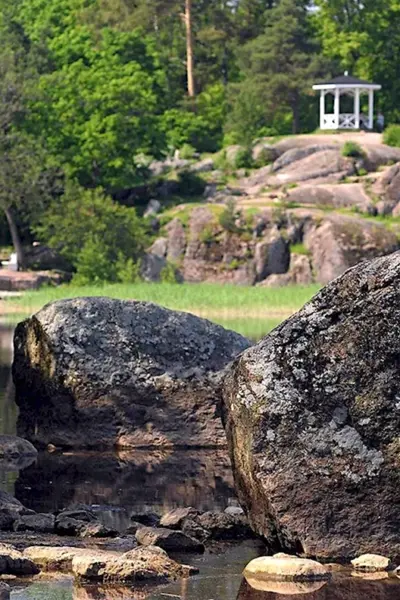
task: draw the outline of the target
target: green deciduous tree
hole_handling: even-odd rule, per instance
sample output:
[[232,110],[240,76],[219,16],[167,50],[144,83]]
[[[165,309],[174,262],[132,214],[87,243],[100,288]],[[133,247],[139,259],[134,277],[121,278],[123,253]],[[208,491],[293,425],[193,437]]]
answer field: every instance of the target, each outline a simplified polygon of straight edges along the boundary
[[315,15],[315,21],[318,27],[324,52],[329,57],[337,61],[341,67],[362,78],[374,81],[382,85],[382,90],[377,96],[377,101],[380,109],[384,111],[388,120],[400,121],[400,110],[398,100],[400,93],[400,67],[398,59],[400,51],[400,0],[394,0],[320,0],[316,0],[318,10]]
[[26,99],[26,88],[31,87],[31,78],[32,74],[27,65],[27,57],[24,49],[18,49],[18,42],[7,27],[6,21],[2,19],[0,23],[0,35],[2,39],[2,46],[0,52],[0,207],[6,218],[14,247],[21,267],[25,266],[25,254],[19,230],[17,216],[23,214],[32,218],[37,214],[44,199],[46,188],[45,179],[43,175],[45,162],[45,158],[41,150],[39,140],[34,140],[19,130],[19,126],[27,114]]
[[[125,259],[137,260],[146,244],[146,230],[143,222],[136,214],[135,210],[117,204],[99,188],[86,191],[76,183],[71,181],[67,183],[65,194],[59,199],[53,202],[41,218],[42,223],[35,228],[39,238],[58,251],[92,282],[96,280],[117,280],[116,264],[121,264],[121,256]],[[96,270],[96,253],[98,257],[98,269]]]

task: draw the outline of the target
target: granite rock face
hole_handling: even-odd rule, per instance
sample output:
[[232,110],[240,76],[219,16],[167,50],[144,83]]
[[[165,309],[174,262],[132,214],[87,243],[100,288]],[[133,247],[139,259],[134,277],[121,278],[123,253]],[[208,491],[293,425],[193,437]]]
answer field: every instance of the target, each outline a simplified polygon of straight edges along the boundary
[[385,255],[393,252],[398,249],[398,240],[396,234],[386,229],[381,223],[374,223],[362,218],[357,218],[341,215],[332,215],[323,221],[322,225],[309,232],[304,243],[311,252],[313,265],[318,281],[325,284],[342,274],[350,267],[354,266],[363,260]]
[[79,298],[51,303],[34,316],[18,325],[15,335],[15,355],[13,369],[17,403],[20,409],[18,432],[37,445],[52,444],[59,447],[89,447],[93,448],[162,446],[167,447],[209,447],[224,446],[226,442],[220,417],[221,379],[224,368],[240,352],[250,346],[250,342],[238,334],[187,313],[174,312],[150,303],[114,300],[107,298]]
[[363,553],[383,554],[395,561],[400,559],[400,518],[398,509],[400,482],[399,440],[400,420],[400,251],[391,255],[358,265],[328,285],[300,311],[235,360],[225,380],[224,389],[224,418],[238,495],[254,530],[266,538],[270,547],[315,556],[352,558]]

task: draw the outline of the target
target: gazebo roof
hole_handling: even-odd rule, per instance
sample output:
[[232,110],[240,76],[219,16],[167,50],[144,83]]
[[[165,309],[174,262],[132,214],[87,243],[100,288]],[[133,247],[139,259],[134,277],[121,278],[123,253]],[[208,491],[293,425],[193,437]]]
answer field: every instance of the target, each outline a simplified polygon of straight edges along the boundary
[[378,84],[377,84],[351,76],[346,73],[345,74],[337,77],[329,81],[319,83],[313,86],[313,89],[317,90],[324,89],[347,88],[357,88],[378,90],[382,87]]

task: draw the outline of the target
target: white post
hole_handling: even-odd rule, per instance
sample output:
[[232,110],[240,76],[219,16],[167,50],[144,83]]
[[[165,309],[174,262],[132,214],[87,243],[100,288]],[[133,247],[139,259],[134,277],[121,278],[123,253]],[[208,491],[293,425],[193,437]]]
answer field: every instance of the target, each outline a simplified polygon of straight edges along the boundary
[[371,88],[369,91],[369,111],[368,126],[371,131],[373,129],[374,119],[374,92]]
[[360,89],[356,87],[354,95],[354,104],[355,124],[355,129],[359,129],[360,127]]
[[325,113],[325,91],[323,90],[321,90],[320,97],[320,129],[324,129]]
[[335,128],[338,129],[339,127],[340,104],[340,92],[339,88],[335,88],[334,107],[334,114]]

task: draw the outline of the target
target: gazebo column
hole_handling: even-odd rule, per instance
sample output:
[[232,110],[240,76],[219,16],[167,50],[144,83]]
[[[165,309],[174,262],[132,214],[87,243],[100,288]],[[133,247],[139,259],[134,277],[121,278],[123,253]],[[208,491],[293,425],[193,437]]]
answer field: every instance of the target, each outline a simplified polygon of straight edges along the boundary
[[360,127],[360,89],[356,87],[354,94],[354,105],[355,125],[355,129],[359,129]]
[[340,89],[336,87],[335,91],[334,102],[334,114],[335,128],[338,129],[339,127],[340,106]]
[[320,129],[324,129],[325,115],[325,91],[323,90],[321,90],[320,97]]
[[374,92],[371,88],[369,91],[369,107],[368,126],[371,131],[373,129],[374,119]]

